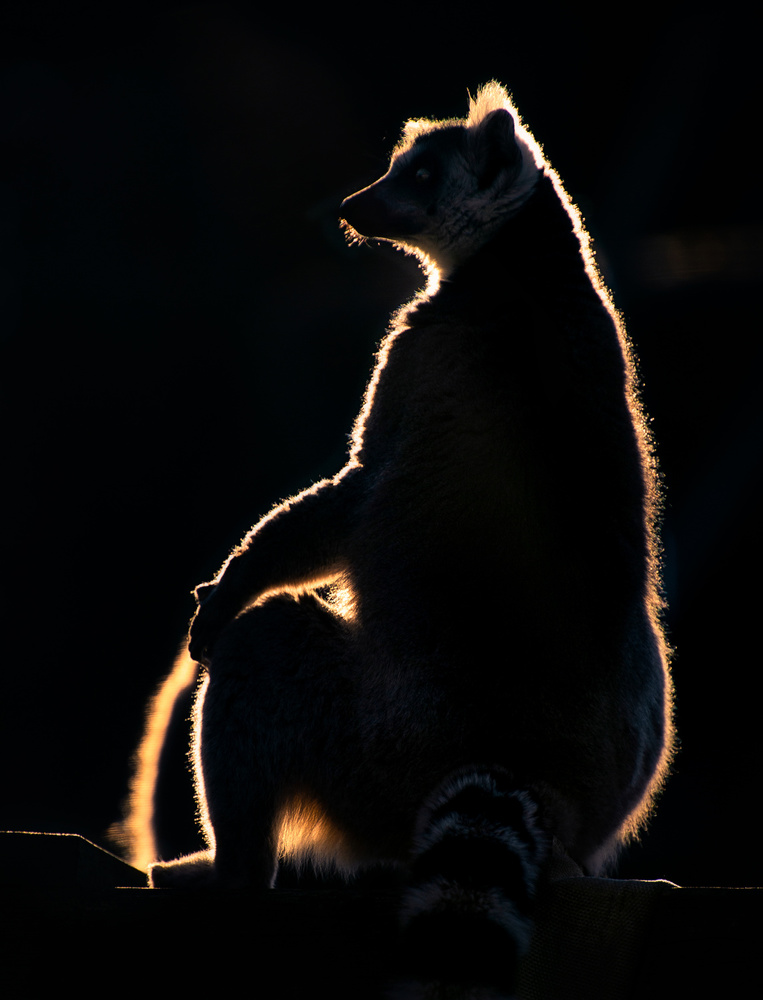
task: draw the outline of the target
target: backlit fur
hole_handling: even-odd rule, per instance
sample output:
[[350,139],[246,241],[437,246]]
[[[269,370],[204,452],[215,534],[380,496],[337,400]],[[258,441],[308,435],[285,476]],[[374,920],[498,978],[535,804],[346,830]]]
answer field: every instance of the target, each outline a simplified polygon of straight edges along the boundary
[[[631,347],[599,277],[581,219],[502,88],[494,82],[478,93],[465,120],[408,122],[385,177],[345,200],[342,211],[349,233],[387,240],[419,254],[434,276],[428,288],[398,313],[376,359],[344,469],[276,507],[256,524],[211,582],[197,589],[200,606],[191,631],[191,654],[205,665],[194,716],[194,760],[206,851],[151,867],[151,885],[261,887],[272,885],[283,859],[339,865],[343,870],[382,861],[411,871],[404,916],[434,948],[427,969],[434,976],[451,912],[460,934],[478,925],[518,957],[528,944],[534,889],[546,870],[552,838],[586,873],[600,873],[622,844],[642,828],[666,774],[672,750],[671,689],[661,615],[657,522],[659,495],[655,459],[638,397]],[[413,996],[509,996],[516,969],[510,958],[484,992],[439,992],[414,971],[406,987]],[[495,879],[483,870],[486,855],[495,859]],[[469,969],[451,970],[460,982]]]

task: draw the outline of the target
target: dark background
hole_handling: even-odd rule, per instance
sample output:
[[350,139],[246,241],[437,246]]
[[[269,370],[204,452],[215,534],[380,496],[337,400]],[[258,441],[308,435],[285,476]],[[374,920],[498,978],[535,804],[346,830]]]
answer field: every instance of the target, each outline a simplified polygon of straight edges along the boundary
[[579,4],[476,5],[449,15],[438,4],[325,7],[305,15],[292,6],[209,3],[85,8],[27,3],[0,15],[0,425],[2,429],[2,788],[0,828],[80,833],[99,843],[118,814],[145,701],[169,666],[193,608],[190,589],[215,571],[231,546],[272,503],[342,466],[345,444],[387,315],[421,284],[413,261],[386,249],[346,247],[336,221],[340,198],[378,176],[405,117],[462,115],[470,91],[494,76],[511,88],[521,112],[587,218],[605,273],[637,348],[667,488],[665,546],[681,752],[649,837],[624,857],[619,874],[701,885],[763,885],[757,849],[760,776],[758,614],[763,423],[759,291],[763,262],[758,143],[760,53],[751,17],[727,3],[700,11],[692,4],[587,6]]

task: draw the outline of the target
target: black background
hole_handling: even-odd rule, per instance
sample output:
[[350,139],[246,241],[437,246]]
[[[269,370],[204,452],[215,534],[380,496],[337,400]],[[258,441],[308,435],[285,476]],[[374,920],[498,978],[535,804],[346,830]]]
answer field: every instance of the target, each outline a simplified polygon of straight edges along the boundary
[[763,219],[758,191],[759,51],[751,19],[729,3],[699,10],[694,4],[631,5],[535,4],[443,8],[440,4],[314,5],[308,14],[291,5],[228,4],[59,6],[28,3],[3,13],[0,34],[0,425],[2,429],[2,663],[0,828],[80,833],[99,843],[119,812],[144,702],[169,666],[193,608],[190,589],[215,571],[231,546],[272,503],[342,466],[345,444],[387,315],[421,284],[413,261],[391,251],[345,245],[336,221],[339,200],[378,175],[406,117],[463,115],[469,91],[492,77],[503,81],[586,217],[606,276],[637,348],[667,489],[664,541],[681,753],[651,832],[621,863],[621,876],[669,878],[687,886],[763,884],[757,861],[760,529],[762,412],[759,383]]

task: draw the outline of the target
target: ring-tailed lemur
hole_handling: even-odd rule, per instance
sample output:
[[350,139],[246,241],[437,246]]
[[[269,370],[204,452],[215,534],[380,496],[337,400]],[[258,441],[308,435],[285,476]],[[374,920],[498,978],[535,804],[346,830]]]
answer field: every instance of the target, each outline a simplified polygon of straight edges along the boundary
[[429,287],[398,313],[379,352],[343,470],[275,508],[252,529],[212,583],[201,586],[189,649],[206,668],[196,703],[193,752],[202,820],[209,850],[150,868],[153,886],[270,887],[282,856],[332,862],[347,870],[378,860],[406,866],[411,874],[403,902],[405,932],[422,981],[494,980],[497,995],[511,995],[517,960],[530,938],[533,897],[555,841],[588,873],[599,873],[621,843],[640,829],[666,772],[672,742],[666,645],[661,628],[655,519],[658,495],[654,458],[637,396],[632,356],[621,325],[596,272],[580,218],[499,84],[483,87],[464,120],[408,122],[384,177],[344,201],[341,212],[351,235],[388,240],[418,254],[430,273]]

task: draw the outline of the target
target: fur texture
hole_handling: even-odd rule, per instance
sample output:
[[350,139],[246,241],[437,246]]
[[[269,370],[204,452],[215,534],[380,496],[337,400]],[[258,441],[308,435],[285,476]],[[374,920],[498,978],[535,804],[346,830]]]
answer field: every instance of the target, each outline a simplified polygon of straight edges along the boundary
[[533,896],[550,853],[550,839],[540,820],[537,803],[531,793],[516,788],[510,776],[497,768],[468,770],[447,780],[422,809],[413,843],[409,880],[402,902],[402,966],[410,971],[411,978],[397,987],[396,998],[446,997],[460,987],[459,997],[504,997],[513,993],[518,958],[526,951],[531,938]]
[[[405,934],[423,965],[409,977],[409,996],[510,996],[517,959],[529,940],[533,894],[545,867],[551,837],[588,873],[599,873],[621,843],[642,827],[667,768],[672,744],[667,648],[661,631],[657,535],[658,483],[625,333],[596,272],[579,216],[501,87],[491,83],[475,98],[466,120],[408,122],[385,177],[343,202],[349,236],[389,240],[419,255],[431,278],[427,289],[398,313],[377,357],[344,469],[277,507],[255,525],[212,582],[197,589],[200,606],[191,629],[191,653],[206,666],[194,713],[193,757],[206,852],[151,867],[152,885],[271,886],[281,857],[309,859],[345,869],[380,861],[406,867],[412,880],[404,902]],[[455,940],[485,944],[473,965],[451,962]]]

